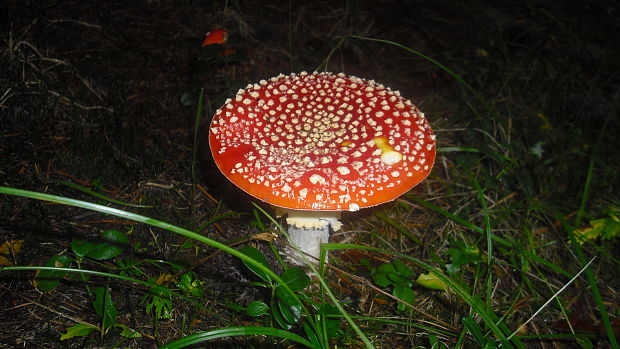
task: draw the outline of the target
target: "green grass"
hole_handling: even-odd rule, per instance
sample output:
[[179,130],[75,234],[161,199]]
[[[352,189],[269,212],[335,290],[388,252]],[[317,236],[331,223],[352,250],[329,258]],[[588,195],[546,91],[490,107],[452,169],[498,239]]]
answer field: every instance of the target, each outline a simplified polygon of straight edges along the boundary
[[[257,269],[264,277],[277,283],[291,299],[291,302],[297,303],[310,320],[309,323],[316,333],[321,333],[321,329],[316,322],[312,321],[312,314],[305,303],[300,302],[299,297],[283,279],[275,273],[264,263],[224,244],[183,228],[165,222],[129,212],[109,207],[64,197],[0,186],[0,194],[5,194],[18,196],[78,207],[154,226],[208,245],[239,258],[253,268]],[[308,341],[292,333],[268,327],[236,327],[207,332],[194,336],[190,336],[164,347],[179,348],[197,343],[202,341],[225,337],[245,335],[259,335],[280,337],[293,340],[310,347],[316,347]],[[74,269],[57,267],[41,267],[0,267],[0,272],[27,270],[50,270],[60,272],[68,272],[104,276],[153,287],[153,283],[123,276],[89,270]],[[344,309],[313,265],[308,265],[317,277],[323,289],[335,306],[364,343],[367,348],[375,348]],[[327,343],[316,339],[323,349],[328,347]],[[278,224],[273,218],[269,217],[277,226]],[[281,232],[285,234],[283,228],[279,227]]]

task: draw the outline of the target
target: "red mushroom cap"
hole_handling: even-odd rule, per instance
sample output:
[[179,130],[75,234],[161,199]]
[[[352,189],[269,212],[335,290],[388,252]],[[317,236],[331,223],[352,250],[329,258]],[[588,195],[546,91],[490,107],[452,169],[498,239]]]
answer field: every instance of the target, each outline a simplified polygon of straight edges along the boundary
[[353,211],[393,200],[419,183],[430,173],[435,157],[435,137],[428,122],[419,110],[399,93],[372,81],[342,74],[303,72],[299,74],[283,75],[249,85],[217,110],[210,127],[209,143],[216,164],[226,177],[245,192],[272,205],[297,210],[336,211],[348,210]]
[[202,43],[201,46],[204,47],[213,44],[225,44],[227,40],[228,35],[228,31],[224,29],[216,29],[206,33]]

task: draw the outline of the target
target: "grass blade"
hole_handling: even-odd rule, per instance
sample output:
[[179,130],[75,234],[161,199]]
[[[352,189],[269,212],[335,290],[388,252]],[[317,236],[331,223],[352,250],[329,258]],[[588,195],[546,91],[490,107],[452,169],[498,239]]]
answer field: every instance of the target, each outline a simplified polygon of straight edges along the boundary
[[[481,234],[485,234],[487,232],[485,230],[474,224],[447,211],[429,202],[411,195],[407,195],[407,199],[415,202],[426,208],[434,211],[458,223],[471,230]],[[491,239],[496,242],[508,247],[512,247],[512,244],[508,241],[496,235],[491,235]]]
[[451,76],[479,101],[487,110],[491,110],[489,106],[485,99],[474,89],[459,75],[455,72],[446,66],[442,64],[436,60],[418,51],[398,43],[389,40],[374,38],[360,36],[354,35],[349,35],[345,37],[352,38],[362,40],[378,42],[398,47],[408,52],[418,56],[440,68],[442,70]]
[[[346,312],[331,290],[329,288],[326,282],[319,272],[312,263],[308,261],[307,265],[312,272],[317,278],[321,286],[324,291],[328,296],[334,305],[343,316],[364,343],[366,347],[370,349],[375,347],[374,346],[353,320],[350,315]],[[257,209],[267,216],[286,237],[288,235],[281,225],[259,206],[255,205]],[[322,244],[321,251],[321,260],[323,260],[323,246],[329,245],[331,244]]]
[[55,181],[58,183],[72,188],[80,191],[97,198],[103,200],[107,201],[114,204],[131,207],[140,208],[152,208],[152,205],[143,205],[128,203],[118,200],[114,199],[90,189],[77,184],[65,181]]
[[405,236],[407,237],[413,242],[417,245],[421,245],[422,244],[421,240],[414,235],[401,224],[392,219],[386,215],[382,213],[375,213],[375,215],[386,223],[394,227],[400,234]]
[[164,345],[159,348],[162,349],[177,349],[215,339],[238,336],[252,336],[257,335],[287,339],[296,342],[309,348],[316,348],[312,343],[296,334],[291,332],[275,328],[267,327],[251,327],[232,327],[213,330],[194,334]]
[[195,185],[198,181],[196,169],[197,163],[198,147],[198,143],[199,129],[202,113],[204,102],[204,88],[202,88],[199,95],[197,108],[196,109],[195,121],[194,130],[193,145],[192,164],[191,168],[193,184]]
[[[455,281],[438,269],[416,258],[397,252],[366,246],[350,244],[323,244],[321,248],[326,251],[348,249],[357,249],[377,252],[396,256],[409,261],[433,274],[442,281],[477,313],[482,319],[486,325],[493,333],[499,342],[503,343],[505,347],[512,347],[507,336],[512,332],[502,323],[497,315],[488,309],[485,303],[478,297],[472,294],[468,287],[460,284]],[[514,337],[509,340],[518,348],[526,348],[517,338]]]
[[513,332],[507,339],[509,339],[513,337],[525,326],[534,318],[552,301],[566,288],[584,272],[596,258],[592,258],[574,277],[559,290],[550,298],[526,321]]
[[294,298],[297,302],[302,304],[305,313],[309,315],[309,312],[301,302],[298,297],[282,279],[270,269],[243,253],[235,249],[217,241],[183,228],[145,216],[110,207],[55,195],[46,194],[42,193],[7,187],[0,185],[0,194],[5,194],[46,201],[78,207],[111,215],[158,227],[201,242],[223,251],[239,258],[255,267],[271,277],[271,279],[282,284],[283,289]]
[[[586,265],[586,259],[583,251],[573,232],[579,225],[583,216],[585,209],[585,205],[589,197],[590,187],[592,179],[594,167],[594,161],[592,158],[589,164],[579,209],[575,221],[575,226],[573,227],[564,219],[562,215],[556,213],[557,218],[562,224],[569,237],[572,246],[581,265]],[[603,300],[599,290],[598,283],[594,274],[590,269],[585,269],[585,274],[591,289],[596,305],[599,310],[602,322],[612,348],[619,348],[618,343]]]

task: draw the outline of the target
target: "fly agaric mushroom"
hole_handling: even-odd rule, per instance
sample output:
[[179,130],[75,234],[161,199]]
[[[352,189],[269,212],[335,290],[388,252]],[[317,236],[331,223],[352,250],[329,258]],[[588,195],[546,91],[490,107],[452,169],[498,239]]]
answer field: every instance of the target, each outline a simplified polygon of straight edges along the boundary
[[[222,173],[233,183],[247,193],[276,207],[276,211],[287,215],[289,241],[303,252],[315,257],[319,256],[320,244],[328,242],[329,228],[339,230],[340,211],[354,211],[394,200],[423,180],[430,173],[435,157],[435,137],[423,113],[399,93],[377,82],[343,74],[303,72],[286,76],[281,75],[249,85],[217,110],[210,126],[209,142],[214,161]],[[304,257],[290,249],[286,254],[294,263],[302,264]]]
[[213,44],[224,44],[227,42],[228,36],[228,31],[224,29],[216,29],[206,33],[202,43],[201,46],[204,47]]
[[[201,45],[203,48],[214,44],[225,45],[228,40],[228,31],[225,29],[216,29],[206,33]],[[228,56],[235,52],[231,49],[223,49],[217,54],[220,56]]]

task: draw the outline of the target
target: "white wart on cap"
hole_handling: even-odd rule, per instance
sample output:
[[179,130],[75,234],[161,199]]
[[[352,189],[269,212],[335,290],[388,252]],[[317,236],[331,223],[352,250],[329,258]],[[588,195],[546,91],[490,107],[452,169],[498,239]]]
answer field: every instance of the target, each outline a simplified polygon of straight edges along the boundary
[[251,195],[272,205],[295,210],[338,211],[353,211],[393,200],[419,183],[430,173],[435,157],[435,137],[428,122],[421,111],[399,93],[373,81],[342,74],[303,72],[286,76],[282,75],[250,85],[238,92],[234,99],[229,99],[216,113],[211,124],[209,142],[215,162],[224,175],[236,185]]

